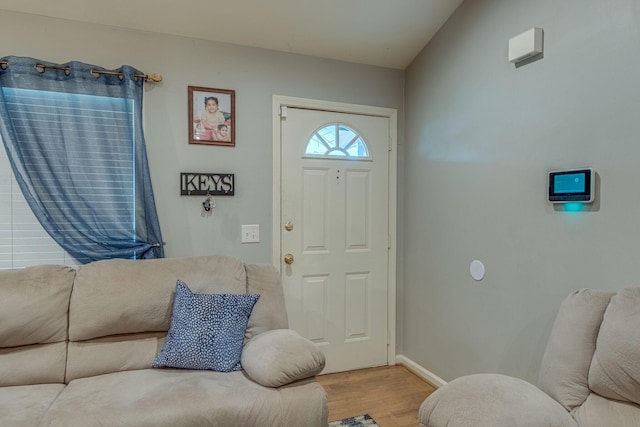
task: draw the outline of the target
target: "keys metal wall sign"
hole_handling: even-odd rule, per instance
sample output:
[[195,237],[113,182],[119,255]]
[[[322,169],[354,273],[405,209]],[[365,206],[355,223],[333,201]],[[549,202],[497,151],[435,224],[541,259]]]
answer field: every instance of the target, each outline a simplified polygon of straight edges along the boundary
[[234,196],[234,174],[206,173],[191,173],[185,172],[180,174],[181,195],[194,196],[205,196],[209,195],[216,196]]

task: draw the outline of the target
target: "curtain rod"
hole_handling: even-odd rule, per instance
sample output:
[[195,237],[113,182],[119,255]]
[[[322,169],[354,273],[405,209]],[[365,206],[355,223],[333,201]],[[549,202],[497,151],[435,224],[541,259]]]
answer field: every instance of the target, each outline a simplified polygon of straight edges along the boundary
[[[65,72],[66,76],[70,74],[71,69],[69,66],[63,67],[37,63],[33,66],[37,71],[41,73],[49,69],[61,70]],[[155,83],[161,82],[163,78],[161,74],[157,73],[152,73],[150,74],[134,74],[134,77],[143,79],[146,81],[151,81]],[[92,69],[91,72],[92,75],[97,78],[102,74],[111,75],[116,75],[122,78],[123,74],[122,72],[102,70]],[[0,67],[5,70],[9,65],[8,61],[4,60],[0,62]]]

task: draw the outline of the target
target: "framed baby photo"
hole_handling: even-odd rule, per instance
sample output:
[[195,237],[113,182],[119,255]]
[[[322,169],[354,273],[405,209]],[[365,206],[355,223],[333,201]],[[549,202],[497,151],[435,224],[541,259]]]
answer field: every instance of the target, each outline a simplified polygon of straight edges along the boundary
[[199,144],[235,147],[235,91],[222,89],[188,86],[188,118],[189,144]]

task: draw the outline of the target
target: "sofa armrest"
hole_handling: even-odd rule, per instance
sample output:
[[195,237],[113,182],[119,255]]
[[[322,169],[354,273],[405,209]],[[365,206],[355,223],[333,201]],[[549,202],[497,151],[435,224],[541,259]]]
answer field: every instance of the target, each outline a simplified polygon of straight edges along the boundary
[[241,362],[243,368],[250,378],[261,385],[269,387],[278,387],[299,380],[315,376],[322,371],[325,365],[325,356],[312,342],[290,329],[277,329],[264,332],[254,337],[246,343],[242,351]]
[[441,387],[425,399],[419,410],[420,427],[578,427],[576,422],[564,407],[533,385],[523,380],[499,374],[478,374],[460,377]]

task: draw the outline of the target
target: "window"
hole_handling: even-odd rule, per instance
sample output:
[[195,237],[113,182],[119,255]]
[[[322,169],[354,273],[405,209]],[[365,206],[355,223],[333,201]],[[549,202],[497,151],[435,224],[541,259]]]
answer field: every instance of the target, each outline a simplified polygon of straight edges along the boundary
[[334,123],[325,126],[316,131],[308,141],[305,152],[305,157],[338,158],[343,158],[363,160],[371,160],[366,144],[361,136],[355,131],[346,125],[338,123]]
[[[145,76],[128,65],[116,70],[105,70],[95,66],[74,61],[66,64],[42,63],[32,58],[10,57],[0,58],[0,132],[10,167],[0,174],[7,190],[0,194],[0,204],[11,206],[2,212],[3,231],[0,237],[0,260],[4,259],[6,268],[21,267],[28,263],[23,258],[37,258],[32,263],[65,263],[64,250],[79,264],[109,258],[156,258],[165,256],[151,185],[142,125],[142,99]],[[36,228],[32,217],[62,249],[62,259],[50,260],[48,255],[39,256],[38,251],[50,244],[30,235]],[[22,208],[25,200],[32,214]],[[30,232],[20,229],[24,225]]]
[[[12,125],[22,142],[21,154],[30,183],[47,197],[38,200],[48,215],[58,226],[63,239],[82,239],[83,234],[92,232],[86,224],[78,225],[81,217],[97,214],[101,216],[101,233],[135,240],[135,222],[134,147],[130,136],[134,125],[130,99],[12,88],[2,88],[9,111],[15,111]],[[43,264],[61,260],[57,254],[59,246],[44,230],[33,214],[12,175],[11,249],[14,267],[21,267],[27,264]],[[64,172],[56,176],[49,174],[49,161],[64,168]],[[62,158],[44,152],[65,153]],[[21,116],[19,111],[30,111],[29,115]],[[99,131],[106,126],[110,128],[109,133]],[[0,258],[5,258],[8,254],[3,253]],[[62,261],[68,256],[62,255]]]
[[0,139],[0,270],[25,267],[44,264],[67,265],[71,267],[78,267],[78,262],[59,246],[42,227],[29,207],[16,182],[5,150]]

